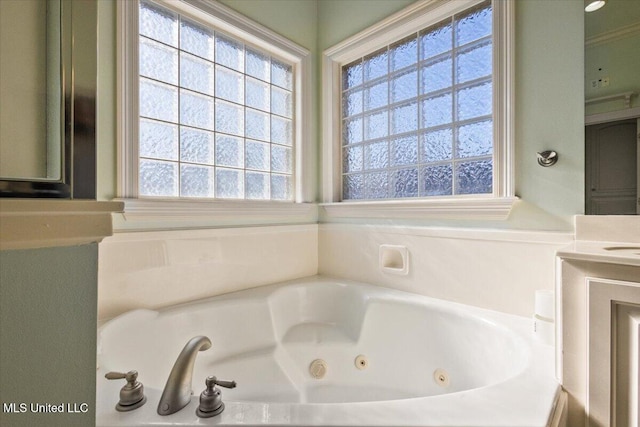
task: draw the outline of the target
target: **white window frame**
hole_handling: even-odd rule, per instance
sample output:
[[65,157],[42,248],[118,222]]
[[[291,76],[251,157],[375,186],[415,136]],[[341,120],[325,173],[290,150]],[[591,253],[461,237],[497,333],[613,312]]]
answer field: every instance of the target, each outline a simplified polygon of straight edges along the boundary
[[262,49],[293,64],[294,74],[294,153],[293,165],[294,201],[252,200],[233,200],[213,199],[138,197],[139,131],[139,106],[138,102],[139,84],[139,0],[117,1],[117,139],[117,188],[118,200],[125,202],[125,217],[133,219],[178,219],[182,221],[216,216],[254,219],[258,215],[267,220],[286,220],[293,217],[304,217],[313,214],[314,189],[312,176],[314,168],[312,163],[315,159],[311,126],[312,102],[311,56],[309,51],[284,37],[213,0],[151,0],[205,25],[211,26],[240,40]]
[[514,117],[515,17],[514,1],[492,1],[493,19],[493,92],[494,138],[493,193],[485,195],[459,195],[398,200],[388,199],[377,201],[341,201],[342,162],[341,124],[341,72],[342,66],[482,2],[484,0],[421,0],[371,27],[326,50],[323,54],[322,128],[323,132],[322,201],[321,205],[329,216],[345,217],[398,218],[423,218],[432,217],[456,219],[506,219],[513,205],[517,199],[514,194]]

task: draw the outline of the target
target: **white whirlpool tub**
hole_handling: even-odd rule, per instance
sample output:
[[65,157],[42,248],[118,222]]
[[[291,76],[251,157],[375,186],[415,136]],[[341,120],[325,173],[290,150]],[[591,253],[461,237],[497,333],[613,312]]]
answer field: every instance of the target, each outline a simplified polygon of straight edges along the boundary
[[[532,340],[531,320],[369,285],[317,277],[243,291],[155,311],[135,310],[111,320],[98,330],[97,426],[171,425],[266,426],[474,426],[545,427],[551,423],[560,389],[553,373],[553,349]],[[199,352],[194,364],[192,401],[182,410],[166,417],[156,414],[159,399],[174,362],[187,341],[198,334],[209,337],[214,345],[208,350]],[[137,370],[149,401],[143,407],[126,413],[114,410],[124,380],[109,381],[104,378],[105,372]],[[199,396],[209,375],[238,382],[236,389],[221,389],[226,408],[218,417],[197,418]],[[316,359],[324,360],[326,368],[323,378],[314,378],[309,368]]]

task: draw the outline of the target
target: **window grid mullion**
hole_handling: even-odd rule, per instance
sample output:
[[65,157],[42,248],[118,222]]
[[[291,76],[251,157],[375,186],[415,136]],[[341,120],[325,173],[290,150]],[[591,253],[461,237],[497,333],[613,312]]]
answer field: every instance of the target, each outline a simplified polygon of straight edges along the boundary
[[247,199],[246,158],[247,132],[247,111],[246,98],[247,94],[246,79],[247,76],[246,71],[247,64],[246,63],[246,47],[244,43],[242,43],[242,47],[243,67],[242,75],[243,95],[244,99],[242,101],[243,107],[243,121],[244,125],[242,141],[243,145],[242,150],[243,151],[242,174],[241,175],[243,180],[242,193],[242,199],[245,200]]
[[[364,141],[366,141],[365,133],[366,125],[366,116],[364,111],[365,93],[365,58],[363,57],[361,61],[362,67],[361,66],[362,80],[363,102],[363,117],[361,123],[361,133],[363,140],[363,153],[364,151]],[[360,171],[362,179],[362,194],[364,194],[365,188],[365,184],[364,163],[363,166],[363,170]]]
[[213,99],[213,126],[214,130],[213,137],[214,146],[213,153],[213,186],[212,190],[213,198],[218,198],[218,193],[217,189],[218,181],[217,172],[218,168],[217,161],[217,153],[218,147],[217,140],[218,130],[216,124],[217,105],[216,102],[216,85],[218,77],[216,73],[216,68],[215,57],[217,53],[216,42],[216,32],[214,31],[212,35],[213,41],[213,87],[214,98]]
[[178,172],[178,197],[181,197],[182,190],[181,181],[181,134],[182,125],[181,116],[181,100],[182,96],[181,77],[181,37],[182,17],[178,14],[178,20],[177,31],[178,29],[177,43],[178,53],[177,51],[178,71],[177,79],[178,93],[178,112],[178,141],[177,154],[178,166],[177,164]]
[[269,56],[269,77],[268,81],[269,93],[269,133],[268,156],[268,160],[269,170],[268,174],[269,184],[269,194],[270,200],[273,196],[273,190],[272,185],[273,179],[272,158],[272,154],[273,144],[271,140],[272,124],[272,116],[271,112],[272,98],[272,88],[273,86],[271,82],[272,80],[271,75],[273,66],[272,63],[272,58],[273,57]]
[[451,97],[452,101],[451,105],[452,129],[452,152],[451,166],[452,178],[452,187],[451,194],[456,196],[457,190],[457,181],[456,164],[455,160],[457,157],[457,107],[457,78],[456,74],[457,58],[457,51],[456,46],[457,40],[456,33],[456,17],[454,14],[451,18],[452,37],[451,62],[452,66],[451,73],[452,82],[451,93]]
[[[445,88],[423,94],[419,93],[416,97],[405,99],[380,107],[364,111],[364,105],[363,108],[363,112],[354,114],[349,116],[342,116],[341,121],[350,120],[379,112],[412,102],[413,101],[420,102],[426,99],[438,97],[464,88],[477,86],[484,83],[492,82],[492,78],[491,74],[460,83],[452,83],[452,85]],[[287,117],[281,116],[276,114],[276,116],[288,119]],[[232,101],[224,101],[227,102],[237,104]]]
[[[387,85],[387,136],[386,140],[387,154],[388,155],[387,160],[388,162],[387,171],[390,166],[390,148],[391,144],[392,124],[392,109],[390,101],[392,96],[391,91],[391,51],[390,44],[387,48],[387,75],[386,77]],[[393,180],[390,178],[390,174],[391,173],[387,172],[387,181],[389,187],[387,193],[387,198],[392,193],[392,189],[390,184],[393,184]]]
[[416,132],[417,154],[416,165],[418,173],[418,196],[423,196],[423,187],[425,186],[424,179],[421,168],[422,150],[422,136],[425,132],[422,130],[422,102],[420,102],[422,69],[420,65],[421,61],[421,41],[420,32],[416,32],[416,40],[417,38],[416,46],[417,50],[416,55],[417,60],[416,69],[416,90],[417,96],[416,101],[417,105],[416,109],[417,113],[417,134]]
[[244,71],[242,79],[243,79],[243,90],[244,98],[243,102],[245,105],[243,109],[245,128],[244,135],[242,139],[243,143],[243,162],[242,166],[243,172],[243,181],[244,185],[243,190],[243,199],[247,199],[247,173],[246,169],[247,161],[247,134],[246,130],[247,126],[247,112],[246,99],[247,95],[246,74],[246,50],[243,50],[244,60]]

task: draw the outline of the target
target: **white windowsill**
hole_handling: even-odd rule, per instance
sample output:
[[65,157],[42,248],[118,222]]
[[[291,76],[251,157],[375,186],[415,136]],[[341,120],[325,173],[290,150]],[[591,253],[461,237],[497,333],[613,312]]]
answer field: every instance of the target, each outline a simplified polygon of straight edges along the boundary
[[127,198],[115,200],[123,202],[125,206],[123,216],[126,221],[162,221],[177,222],[200,221],[208,218],[218,220],[234,219],[243,220],[291,221],[309,218],[313,221],[316,216],[317,205],[313,203],[300,203],[271,201],[229,200],[208,200],[134,199]]
[[436,199],[420,200],[404,200],[348,202],[324,203],[320,205],[329,216],[348,218],[394,218],[398,219],[409,218],[430,218],[453,219],[484,220],[503,220],[507,218],[513,205],[518,199],[517,197],[489,197],[485,198]]

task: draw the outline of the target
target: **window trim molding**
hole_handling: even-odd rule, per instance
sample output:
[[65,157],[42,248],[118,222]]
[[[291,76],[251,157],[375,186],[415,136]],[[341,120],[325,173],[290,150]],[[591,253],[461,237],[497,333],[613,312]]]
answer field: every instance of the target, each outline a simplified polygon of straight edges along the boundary
[[[494,45],[493,79],[494,140],[503,142],[494,145],[493,193],[484,197],[453,196],[444,198],[429,198],[371,201],[341,201],[341,147],[340,126],[334,125],[341,122],[341,89],[340,72],[342,65],[439,21],[445,17],[464,10],[482,2],[482,0],[421,0],[323,52],[322,59],[322,160],[322,206],[328,215],[350,217],[396,217],[435,216],[441,218],[491,219],[505,219],[515,201],[515,173],[514,169],[515,107],[515,2],[492,0]],[[493,214],[487,216],[487,211],[496,210]]]
[[427,218],[450,219],[506,220],[514,203],[519,199],[515,197],[492,197],[488,195],[484,197],[462,197],[450,199],[439,198],[410,200],[406,199],[397,200],[387,199],[380,201],[348,201],[337,203],[322,203],[318,206],[323,208],[325,213],[330,217],[353,218],[388,218],[421,219]]
[[138,48],[134,48],[132,40],[137,39],[139,32],[138,13],[139,1],[116,2],[117,13],[116,26],[116,83],[117,155],[116,194],[121,197],[137,197],[138,182],[137,163],[139,154],[138,145],[131,142],[140,133],[137,119],[139,108],[139,96],[131,97],[125,95],[129,93],[139,93],[138,79],[139,69],[139,63]]
[[270,219],[293,220],[300,218],[307,220],[316,218],[316,203],[292,203],[284,201],[252,200],[213,200],[192,198],[178,200],[158,198],[151,199],[145,198],[124,198],[114,200],[123,203],[124,207],[123,217],[127,220],[136,221],[187,221],[205,219],[213,215],[217,217],[228,219],[262,219],[266,217]]
[[[312,129],[313,105],[310,96],[302,94],[313,94],[311,56],[310,51],[218,2],[202,0],[152,0],[157,3],[178,11],[189,17],[216,27],[220,30],[293,63],[295,72],[294,89],[294,202],[275,202],[280,208],[265,210],[266,219],[278,219],[289,216],[284,213],[288,207],[295,211],[295,205],[314,201],[314,153]],[[117,152],[117,196],[125,202],[125,210],[130,209],[136,210],[135,206],[146,206],[146,213],[152,212],[151,206],[158,207],[160,215],[170,205],[175,205],[177,211],[183,212],[182,218],[189,218],[187,206],[193,206],[193,199],[184,198],[168,199],[143,198],[144,202],[135,203],[131,201],[138,198],[138,163],[139,153],[137,140],[139,132],[138,119],[139,104],[138,96],[132,97],[126,94],[139,93],[139,61],[137,41],[139,32],[138,16],[139,0],[117,2],[116,78]],[[216,215],[220,210],[242,212],[247,205],[262,201],[247,200],[204,199],[198,200],[199,212],[194,212],[194,217],[202,217],[202,211],[208,209],[209,215]]]

